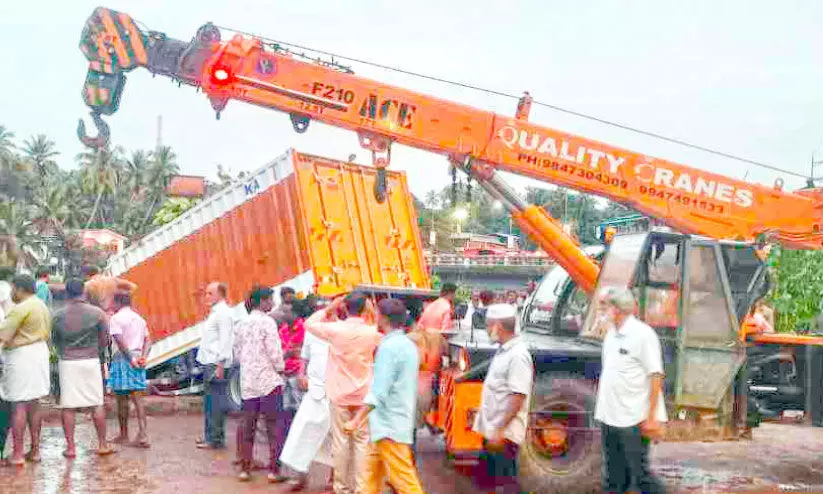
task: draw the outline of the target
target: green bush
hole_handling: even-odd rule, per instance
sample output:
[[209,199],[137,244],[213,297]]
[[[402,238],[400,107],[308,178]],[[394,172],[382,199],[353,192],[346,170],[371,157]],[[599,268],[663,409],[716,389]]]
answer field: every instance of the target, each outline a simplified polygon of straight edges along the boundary
[[816,319],[823,306],[823,251],[794,250],[775,248],[769,259],[772,272],[772,288],[769,298],[775,310],[775,328],[777,332],[806,332],[816,327]]

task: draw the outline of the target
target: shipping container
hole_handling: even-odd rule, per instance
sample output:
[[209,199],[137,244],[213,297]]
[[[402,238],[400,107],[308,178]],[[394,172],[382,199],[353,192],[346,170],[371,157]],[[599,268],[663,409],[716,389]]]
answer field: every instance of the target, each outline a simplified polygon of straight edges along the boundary
[[202,297],[205,287],[211,280],[228,283],[230,302],[240,316],[246,312],[241,301],[254,284],[273,287],[291,286],[298,292],[331,296],[349,291],[359,283],[411,288],[430,288],[430,282],[424,261],[416,214],[404,172],[388,172],[389,194],[385,203],[378,203],[372,193],[377,171],[373,168],[335,161],[290,150],[244,180],[207,199],[174,221],[151,233],[110,260],[108,272],[137,284],[133,302],[136,310],[146,318],[155,343],[149,357],[150,368],[196,347],[200,338],[200,327],[209,310]]

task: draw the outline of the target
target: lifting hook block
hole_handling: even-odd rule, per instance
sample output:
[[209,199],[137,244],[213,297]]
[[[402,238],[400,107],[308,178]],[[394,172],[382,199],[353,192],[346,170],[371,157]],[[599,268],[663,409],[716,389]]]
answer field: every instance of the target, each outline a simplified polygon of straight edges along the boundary
[[388,180],[386,170],[390,163],[391,159],[391,140],[383,136],[359,132],[358,135],[359,142],[362,147],[372,152],[372,163],[377,169],[377,173],[374,186],[374,196],[378,203],[384,203],[388,195]]
[[377,202],[382,204],[386,199],[388,195],[388,182],[387,175],[385,167],[379,167],[377,171],[374,188],[374,192],[375,198]]
[[93,122],[99,134],[95,137],[87,136],[86,131],[85,122],[81,119],[78,120],[77,135],[83,144],[90,148],[97,149],[103,148],[108,144],[110,136],[110,130],[108,124],[104,121],[99,113],[93,111],[90,113]]

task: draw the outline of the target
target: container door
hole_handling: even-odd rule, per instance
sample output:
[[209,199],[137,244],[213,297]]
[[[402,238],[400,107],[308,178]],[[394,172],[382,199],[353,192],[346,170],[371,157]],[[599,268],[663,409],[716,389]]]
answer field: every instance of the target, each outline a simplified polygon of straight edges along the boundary
[[369,284],[413,288],[429,288],[429,282],[423,259],[416,215],[403,173],[388,172],[389,196],[385,203],[377,203],[372,192],[376,176],[376,169],[295,153],[295,168],[299,183],[301,207],[303,211],[305,228],[319,295],[333,295],[348,291],[360,284]]

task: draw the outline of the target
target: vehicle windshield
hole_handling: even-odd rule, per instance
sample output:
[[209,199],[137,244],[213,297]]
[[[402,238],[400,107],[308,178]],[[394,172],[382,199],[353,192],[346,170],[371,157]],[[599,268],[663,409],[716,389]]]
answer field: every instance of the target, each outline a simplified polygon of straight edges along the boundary
[[561,266],[555,266],[545,275],[532,296],[527,306],[526,321],[529,324],[539,325],[548,327],[550,321],[553,308],[562,291],[569,274]]
[[[551,325],[553,314],[556,308],[561,309],[558,305],[564,303],[560,299],[566,289],[569,282],[569,276],[566,270],[560,265],[555,265],[542,279],[534,292],[526,302],[522,324],[527,332],[531,328],[542,332],[552,329]],[[576,307],[582,305],[585,309],[587,302],[587,297],[584,292],[577,290],[566,302]],[[598,257],[604,250],[603,246],[596,245],[584,247],[586,255]],[[583,323],[581,321],[578,327]]]
[[[599,293],[606,288],[615,287],[631,287],[636,267],[646,240],[649,234],[641,233],[614,237],[605,258],[595,293]],[[590,304],[584,327],[581,335],[588,338],[602,339],[606,332],[601,323],[603,314],[597,304]]]

